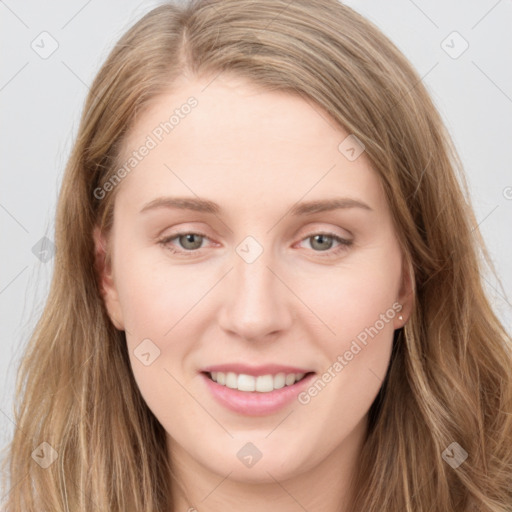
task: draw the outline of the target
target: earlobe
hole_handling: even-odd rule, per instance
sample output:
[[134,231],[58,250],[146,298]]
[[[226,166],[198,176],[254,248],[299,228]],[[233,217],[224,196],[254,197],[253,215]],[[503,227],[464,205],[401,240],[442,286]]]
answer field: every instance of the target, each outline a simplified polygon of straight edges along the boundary
[[98,226],[95,226],[93,233],[95,260],[95,269],[98,281],[99,290],[103,299],[109,316],[115,327],[119,330],[124,330],[124,324],[122,320],[122,314],[116,287],[112,272],[112,266],[107,257],[107,240],[104,234]]

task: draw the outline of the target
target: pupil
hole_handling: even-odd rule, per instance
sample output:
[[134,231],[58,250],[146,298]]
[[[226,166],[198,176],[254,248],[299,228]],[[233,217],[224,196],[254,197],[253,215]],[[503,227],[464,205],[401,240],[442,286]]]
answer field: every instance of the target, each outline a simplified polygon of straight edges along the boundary
[[[329,239],[331,237],[328,235],[316,235],[315,234],[314,239],[319,240],[321,245],[324,240],[325,242],[325,239]],[[325,244],[323,248],[320,244],[320,249],[326,249]],[[329,248],[328,246],[327,249]],[[329,245],[328,243],[327,245]]]
[[[185,247],[187,247],[193,249],[198,248],[201,244],[200,240],[198,244],[197,240],[194,244],[194,237],[198,236],[200,235],[192,234],[186,234],[188,235],[184,235],[185,241]],[[191,247],[187,246],[188,242],[189,243],[193,246]]]

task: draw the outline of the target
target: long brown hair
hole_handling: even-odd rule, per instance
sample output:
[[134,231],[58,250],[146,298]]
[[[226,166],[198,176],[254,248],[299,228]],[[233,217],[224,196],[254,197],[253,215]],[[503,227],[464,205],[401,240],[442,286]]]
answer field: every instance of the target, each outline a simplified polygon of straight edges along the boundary
[[[420,78],[397,48],[370,22],[336,0],[193,0],[185,5],[165,4],[149,12],[121,38],[96,76],[86,100],[76,141],[66,168],[57,208],[55,268],[47,305],[28,345],[18,374],[15,415],[17,427],[5,462],[10,479],[5,489],[7,512],[171,511],[172,466],[167,456],[165,433],[141,397],[131,371],[124,336],[108,319],[98,282],[92,233],[96,225],[108,233],[117,186],[100,198],[94,192],[111,178],[120,167],[119,154],[134,119],[160,94],[169,90],[182,73],[213,78],[221,72],[235,73],[271,90],[287,91],[323,108],[338,125],[360,140],[383,184],[401,245],[414,278],[414,310],[404,329],[396,331],[389,371],[370,413],[371,423],[354,480],[355,498],[351,511],[459,512],[463,511],[510,512],[512,508],[512,376],[511,339],[492,310],[482,284],[483,263],[490,262],[476,224],[457,152]],[[447,461],[466,452],[467,458],[456,467]],[[47,468],[35,463],[38,456],[50,463]]]

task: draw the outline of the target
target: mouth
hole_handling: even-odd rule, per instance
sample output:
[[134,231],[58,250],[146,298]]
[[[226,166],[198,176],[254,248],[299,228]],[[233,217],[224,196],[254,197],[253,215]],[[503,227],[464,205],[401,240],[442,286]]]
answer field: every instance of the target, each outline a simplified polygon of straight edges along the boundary
[[290,387],[306,379],[316,372],[296,373],[290,373],[280,372],[278,373],[255,376],[247,374],[231,372],[211,371],[212,372],[204,371],[203,374],[209,379],[219,385],[224,387],[243,392],[262,393],[269,393],[283,388]]
[[293,404],[299,394],[314,380],[316,373],[312,371],[298,373],[290,370],[300,370],[300,368],[288,368],[286,372],[274,370],[269,373],[264,372],[262,367],[256,370],[252,367],[252,373],[259,373],[259,375],[251,375],[247,373],[236,373],[232,371],[221,372],[218,368],[200,372],[208,393],[216,402],[229,411],[246,416],[264,416],[274,414]]

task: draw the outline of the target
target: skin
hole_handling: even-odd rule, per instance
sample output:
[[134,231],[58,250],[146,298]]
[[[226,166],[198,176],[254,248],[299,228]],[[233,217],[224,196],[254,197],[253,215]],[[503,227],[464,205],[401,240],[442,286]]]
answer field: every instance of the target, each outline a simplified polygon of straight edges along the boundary
[[[199,103],[118,185],[113,229],[108,238],[96,229],[95,240],[100,260],[107,242],[112,249],[112,264],[101,270],[105,303],[114,325],[125,331],[132,369],[143,397],[168,434],[168,451],[174,468],[188,496],[174,483],[174,510],[225,511],[244,503],[245,512],[265,510],[270,499],[280,512],[346,510],[351,493],[350,477],[355,471],[367,426],[367,413],[380,388],[389,363],[394,329],[404,326],[410,311],[410,284],[381,183],[364,152],[351,162],[337,148],[347,135],[319,106],[285,92],[268,92],[240,78],[223,73],[215,79],[183,78],[171,93],[160,96],[137,120],[125,143],[125,157],[141,145],[154,128],[193,95]],[[404,308],[305,406],[296,401],[278,412],[256,418],[232,412],[215,402],[198,371],[208,365],[236,362],[289,364],[322,373],[349,349],[352,341],[398,301]],[[295,217],[287,213],[297,202],[346,196],[366,203],[372,210],[354,207]],[[223,210],[217,214],[161,207],[139,212],[146,204],[161,196],[201,197],[218,203]],[[248,264],[235,250],[249,234],[264,250],[254,262]],[[150,339],[161,353],[149,366],[143,365],[133,352],[143,339]],[[262,452],[262,458],[249,469],[236,457],[237,452],[250,441]],[[190,241],[182,237],[163,245],[158,241],[177,232],[206,234]],[[314,234],[331,233],[354,242],[344,247],[334,239],[316,240]],[[170,246],[182,253],[173,255]]]

